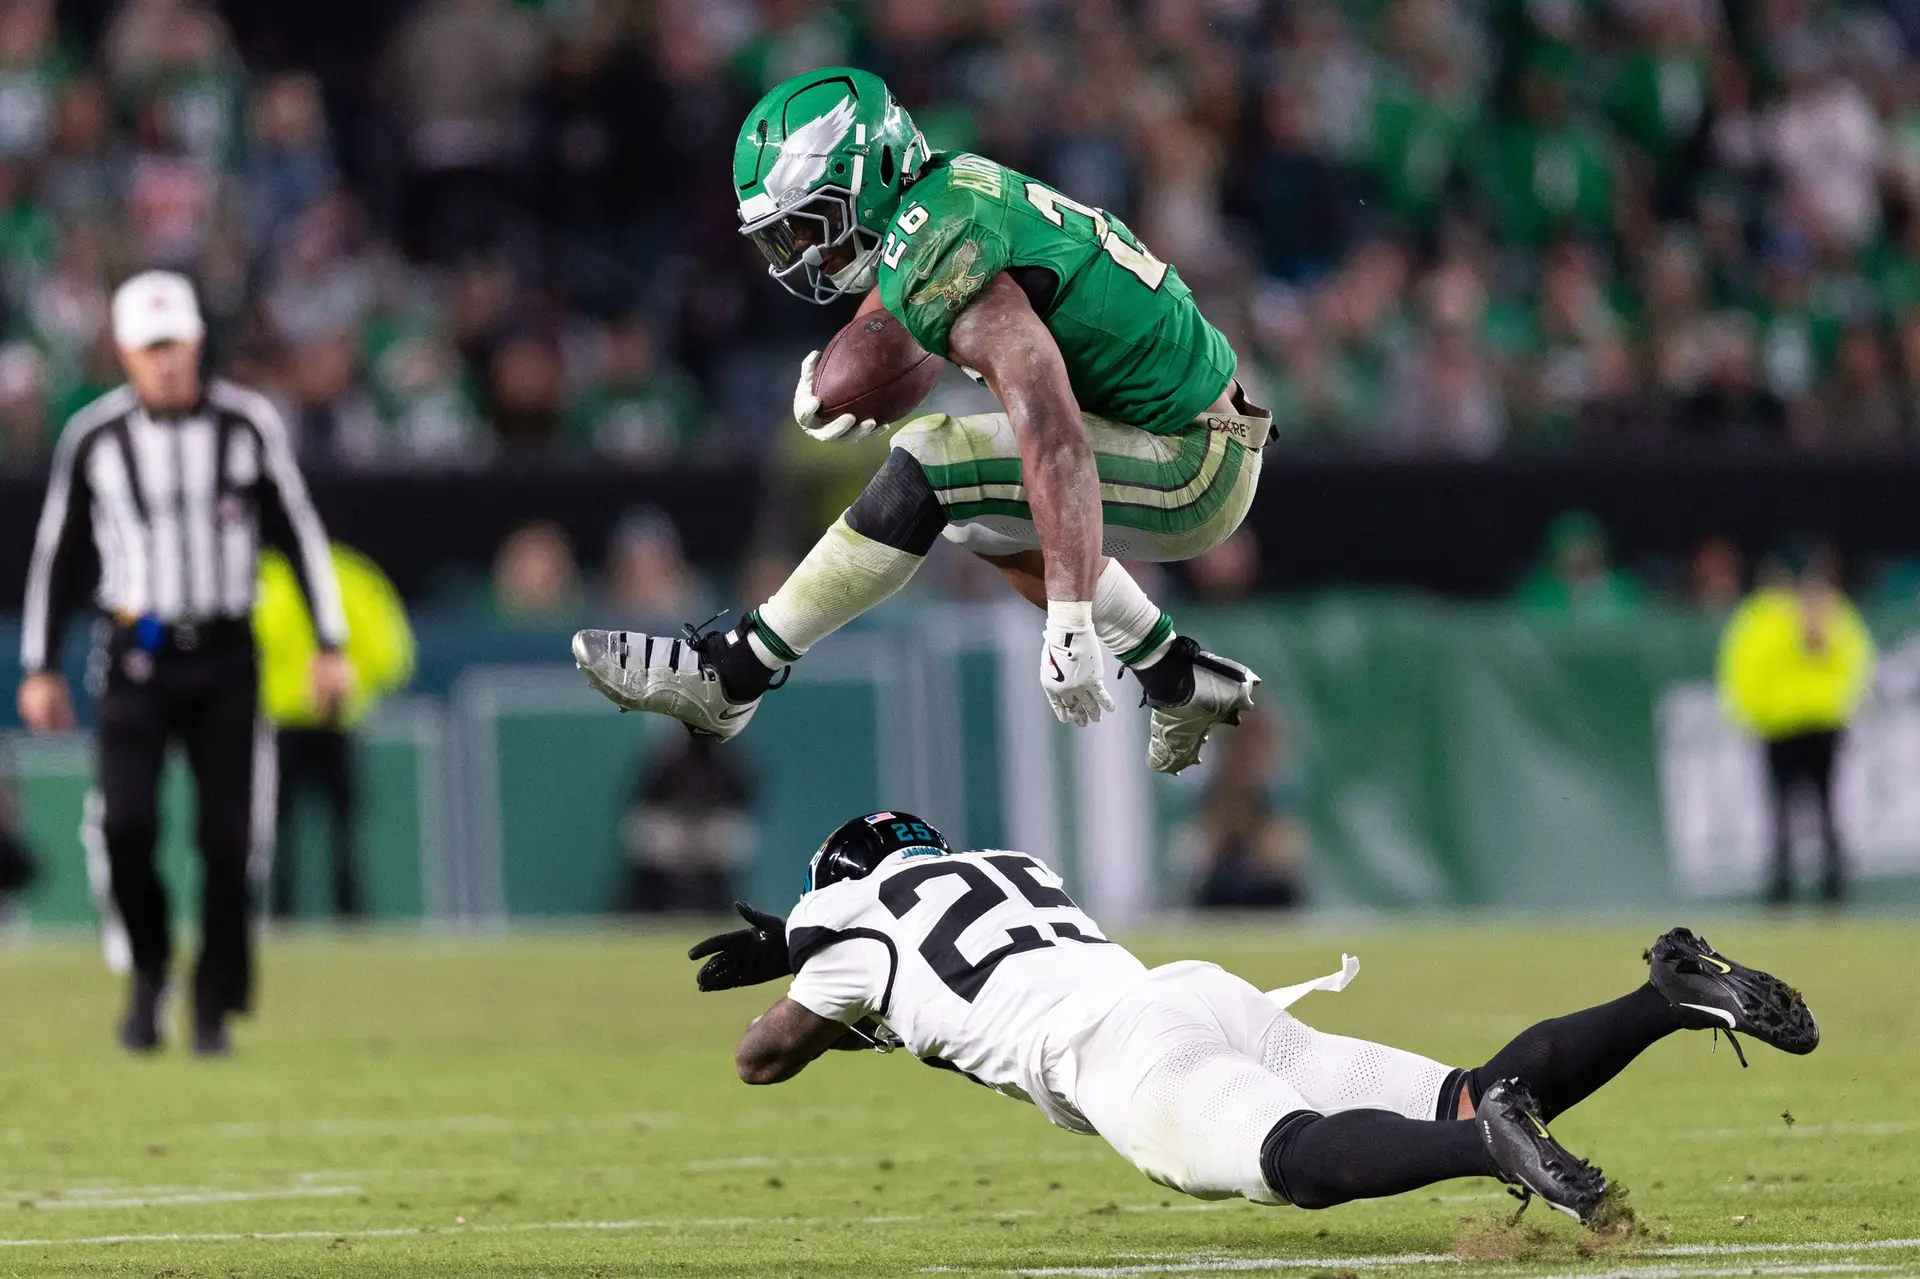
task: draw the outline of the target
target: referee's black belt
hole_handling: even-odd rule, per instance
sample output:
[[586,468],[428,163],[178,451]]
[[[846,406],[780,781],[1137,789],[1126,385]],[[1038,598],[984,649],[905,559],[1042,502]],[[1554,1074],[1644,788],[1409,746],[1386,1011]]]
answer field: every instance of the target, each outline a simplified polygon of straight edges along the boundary
[[128,619],[124,614],[113,614],[109,618],[114,628],[114,643],[117,648],[140,649],[153,653],[162,652],[188,653],[205,650],[224,650],[253,643],[251,620],[247,618],[220,617],[167,623],[149,617]]

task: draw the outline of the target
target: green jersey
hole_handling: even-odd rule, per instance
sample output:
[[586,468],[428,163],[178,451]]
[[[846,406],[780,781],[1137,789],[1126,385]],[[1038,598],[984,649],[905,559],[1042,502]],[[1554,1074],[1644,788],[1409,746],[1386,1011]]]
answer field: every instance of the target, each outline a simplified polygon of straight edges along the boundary
[[953,321],[995,275],[1010,268],[1043,267],[1057,283],[1039,313],[1061,351],[1076,400],[1082,411],[1160,435],[1184,430],[1229,387],[1237,357],[1221,333],[1204,318],[1176,270],[1152,256],[1119,220],[981,156],[937,154],[906,193],[882,246],[877,279],[882,301],[926,350],[945,357]]

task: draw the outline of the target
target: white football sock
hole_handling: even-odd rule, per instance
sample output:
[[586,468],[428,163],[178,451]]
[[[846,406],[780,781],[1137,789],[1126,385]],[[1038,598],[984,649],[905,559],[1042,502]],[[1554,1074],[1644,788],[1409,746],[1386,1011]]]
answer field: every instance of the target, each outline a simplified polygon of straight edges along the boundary
[[1149,667],[1162,656],[1175,638],[1172,621],[1146,594],[1116,559],[1109,559],[1096,584],[1092,605],[1094,628],[1101,644],[1123,664],[1134,667]]
[[750,631],[749,642],[759,660],[770,669],[778,669],[805,654],[812,645],[896,593],[924,563],[924,558],[867,538],[850,527],[843,516],[830,527],[774,595],[753,614],[759,624]]

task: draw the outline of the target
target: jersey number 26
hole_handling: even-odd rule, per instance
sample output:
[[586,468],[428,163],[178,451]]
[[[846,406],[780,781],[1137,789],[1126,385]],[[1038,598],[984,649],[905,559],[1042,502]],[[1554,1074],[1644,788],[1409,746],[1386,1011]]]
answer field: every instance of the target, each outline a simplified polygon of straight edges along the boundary
[[1136,276],[1149,290],[1158,290],[1168,270],[1168,266],[1143,247],[1129,242],[1112,229],[1107,215],[1102,211],[1080,203],[1036,181],[1028,181],[1025,188],[1025,196],[1029,203],[1056,226],[1065,226],[1061,209],[1068,209],[1090,219],[1096,240],[1116,265]]

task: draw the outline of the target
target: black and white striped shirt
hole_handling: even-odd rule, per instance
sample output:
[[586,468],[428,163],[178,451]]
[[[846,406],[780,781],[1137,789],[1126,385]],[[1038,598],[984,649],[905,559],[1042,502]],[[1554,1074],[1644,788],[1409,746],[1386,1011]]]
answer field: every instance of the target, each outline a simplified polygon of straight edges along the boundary
[[96,605],[125,623],[150,614],[167,625],[249,617],[254,600],[258,552],[263,539],[286,550],[303,585],[321,643],[335,648],[346,640],[345,617],[325,535],[293,456],[284,426],[266,397],[216,379],[195,411],[156,419],[145,411],[129,385],[110,392],[73,415],[58,442],[30,569],[23,621],[22,664],[30,672],[56,665],[63,621],[84,593],[88,571],[97,566]]

